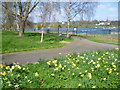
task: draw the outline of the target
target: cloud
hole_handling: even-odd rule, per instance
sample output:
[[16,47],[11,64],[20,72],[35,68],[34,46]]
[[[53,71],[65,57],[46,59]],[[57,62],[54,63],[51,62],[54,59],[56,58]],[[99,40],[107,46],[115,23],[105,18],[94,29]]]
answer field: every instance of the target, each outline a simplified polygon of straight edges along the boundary
[[113,14],[109,15],[108,14],[108,18],[111,20],[117,20],[118,19],[118,15],[117,14],[115,15],[116,14],[111,15]]
[[101,5],[103,4],[99,5],[96,7],[102,9],[106,8],[106,5]]
[[117,8],[109,8],[109,11],[117,11]]

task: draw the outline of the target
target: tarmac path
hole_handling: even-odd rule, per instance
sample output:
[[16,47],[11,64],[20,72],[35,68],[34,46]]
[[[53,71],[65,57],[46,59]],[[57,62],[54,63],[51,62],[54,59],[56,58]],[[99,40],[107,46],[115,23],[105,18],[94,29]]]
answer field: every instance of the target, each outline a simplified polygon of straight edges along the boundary
[[94,51],[98,50],[105,49],[117,48],[119,46],[117,45],[105,44],[91,41],[89,40],[77,37],[73,37],[74,39],[74,41],[73,41],[69,44],[63,47],[58,48],[46,49],[37,50],[29,51],[18,52],[5,54],[1,54],[0,57],[2,57],[2,62],[7,62],[5,63],[9,64],[13,62],[19,62],[20,64],[24,64],[33,62],[37,62],[40,58],[43,59],[47,60],[50,59],[54,58],[55,57],[59,57],[60,55],[64,55],[75,52],[80,53],[86,51]]

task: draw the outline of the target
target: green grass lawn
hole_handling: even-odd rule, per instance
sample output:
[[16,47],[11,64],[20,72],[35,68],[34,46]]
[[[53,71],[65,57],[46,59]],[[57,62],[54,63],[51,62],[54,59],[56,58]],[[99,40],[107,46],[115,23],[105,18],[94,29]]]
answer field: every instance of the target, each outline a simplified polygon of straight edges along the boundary
[[66,37],[62,36],[60,39],[58,35],[49,35],[45,34],[44,36],[44,40],[42,44],[40,41],[40,34],[39,32],[31,31],[27,31],[25,32],[25,36],[23,37],[19,37],[18,35],[18,31],[2,31],[2,53],[8,53],[12,52],[25,51],[32,50],[41,49],[45,49],[52,48],[61,47],[67,44],[63,43],[59,43],[59,41],[62,37],[62,40],[66,41],[70,41],[74,40],[72,38],[70,39]]
[[43,60],[39,60],[38,62],[21,65],[15,63],[8,66],[5,65],[5,63],[0,65],[0,66],[2,69],[1,73],[2,77],[2,84],[3,88],[120,88],[120,82],[119,84],[120,76],[119,78],[120,73],[119,70],[120,72],[119,65],[120,67],[120,62],[118,59],[118,53],[120,53],[120,51],[117,47],[116,49],[112,49],[106,50],[86,52],[81,54],[80,55],[75,53],[71,54],[69,54],[60,58],[56,58],[52,60],[45,61]]
[[120,43],[117,41],[119,41],[118,34],[112,34],[114,35],[106,34],[86,34],[88,35],[84,34],[80,34],[79,36],[90,40],[93,41],[103,43],[111,44],[116,45],[120,45]]

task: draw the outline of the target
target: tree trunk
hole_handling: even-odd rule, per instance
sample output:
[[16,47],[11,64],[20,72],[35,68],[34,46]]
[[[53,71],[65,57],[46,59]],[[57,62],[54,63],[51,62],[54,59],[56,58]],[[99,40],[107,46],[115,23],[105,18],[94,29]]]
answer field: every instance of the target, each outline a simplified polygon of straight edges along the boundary
[[20,20],[20,24],[19,35],[20,37],[24,36],[25,25],[25,21],[24,20]]
[[41,44],[43,41],[43,36],[44,32],[43,34],[43,29],[42,27],[41,39]]
[[66,31],[67,37],[69,37],[69,33],[70,27],[70,20],[68,20],[67,33]]
[[68,14],[68,25],[67,28],[68,26],[67,31],[67,37],[69,37],[70,24],[70,5],[68,8],[68,12],[67,10]]

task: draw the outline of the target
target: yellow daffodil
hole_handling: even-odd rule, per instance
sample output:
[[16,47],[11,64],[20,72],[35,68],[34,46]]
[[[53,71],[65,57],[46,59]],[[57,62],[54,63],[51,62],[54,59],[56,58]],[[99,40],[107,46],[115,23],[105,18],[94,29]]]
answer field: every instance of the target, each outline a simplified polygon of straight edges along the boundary
[[0,64],[0,68],[3,68],[3,66],[4,65]]
[[69,67],[68,70],[69,71],[70,71]]
[[98,65],[94,67],[98,68],[100,67],[100,64],[96,64]]
[[106,67],[108,66],[103,66]]
[[55,69],[53,70],[56,71],[59,69],[57,68]]
[[49,66],[51,62],[49,61],[47,63]]
[[20,74],[16,75],[19,77],[20,77]]
[[109,70],[107,67],[106,70]]
[[99,61],[96,62],[99,63]]
[[93,60],[90,61],[93,62]]
[[107,61],[106,64],[108,63]]
[[81,74],[82,74],[82,72],[78,73]]
[[117,61],[117,59],[114,60]]
[[79,60],[76,60],[76,62],[79,62]]
[[12,84],[8,84],[8,86],[12,86]]
[[119,48],[114,48],[117,50],[119,50]]
[[86,54],[82,54],[85,56],[86,56]]
[[96,86],[91,87],[94,88],[96,88]]
[[115,68],[116,68],[116,65],[111,65]]
[[109,74],[113,72],[111,71],[108,72]]
[[18,68],[21,69],[21,68],[18,64]]
[[66,65],[63,66],[66,67]]
[[72,75],[75,75],[73,72]]
[[1,71],[1,75],[5,76],[6,74],[6,72],[4,72],[2,73]]
[[84,64],[86,61],[83,61]]
[[59,64],[59,68],[62,68],[62,66],[63,65]]
[[78,84],[79,87],[83,85],[82,84]]
[[18,85],[13,86],[16,88],[17,88],[20,86]]
[[95,53],[98,54],[98,52]]
[[35,76],[36,77],[40,76],[39,75],[36,71]]
[[90,73],[88,73],[88,78],[91,79],[92,78],[92,74]]
[[82,74],[81,77],[84,77],[84,74]]
[[93,64],[96,64],[96,62],[93,62]]
[[79,67],[75,68],[78,69],[79,69]]
[[103,78],[104,81],[108,79],[104,78]]
[[102,58],[105,60],[107,58]]
[[85,72],[88,72],[88,70],[85,70]]
[[10,69],[10,66],[7,66],[6,68],[7,70]]
[[5,83],[9,84],[12,82],[9,81]]
[[57,64],[54,64],[54,66],[57,66]]
[[18,67],[18,65],[15,65],[15,67]]
[[76,64],[73,64],[73,66],[76,66]]
[[84,59],[84,57],[82,56],[79,57],[82,59]]
[[3,80],[8,80],[8,78],[3,78]]
[[9,73],[12,71],[7,71]]
[[21,69],[24,70],[25,70],[25,68]]
[[52,61],[53,64],[56,64],[57,62],[57,60]]
[[51,76],[55,76],[55,74],[51,74]]
[[116,75],[119,75],[119,73],[116,73]]
[[98,58],[98,60],[101,60],[101,58]]
[[64,70],[64,67],[62,67],[62,70]]
[[11,69],[14,69],[16,67],[12,66]]
[[109,54],[109,52],[104,53],[107,54]]
[[109,70],[112,71],[112,69]]
[[112,62],[111,65],[114,65],[116,63]]

